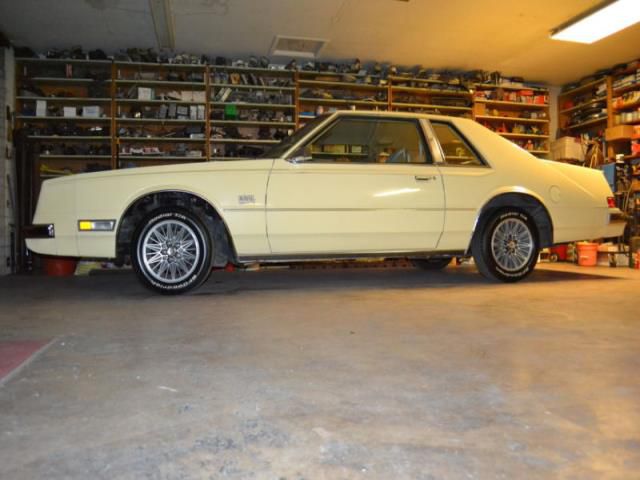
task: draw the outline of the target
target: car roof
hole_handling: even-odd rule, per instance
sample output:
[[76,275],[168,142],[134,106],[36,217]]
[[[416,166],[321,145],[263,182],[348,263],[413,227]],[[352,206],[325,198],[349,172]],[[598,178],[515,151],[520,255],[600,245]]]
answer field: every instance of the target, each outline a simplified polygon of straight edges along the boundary
[[401,112],[379,111],[353,110],[338,110],[329,113],[329,116],[354,116],[387,117],[410,118],[422,118],[432,120],[459,120],[462,118],[443,115],[412,112]]

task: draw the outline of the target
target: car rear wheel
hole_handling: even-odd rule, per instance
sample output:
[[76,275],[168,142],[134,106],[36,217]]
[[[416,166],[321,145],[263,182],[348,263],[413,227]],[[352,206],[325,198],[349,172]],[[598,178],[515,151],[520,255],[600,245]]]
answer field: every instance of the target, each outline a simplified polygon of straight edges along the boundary
[[432,257],[428,258],[413,259],[411,260],[412,264],[417,268],[425,270],[440,270],[445,268],[451,263],[452,259],[451,257]]
[[151,290],[164,294],[180,294],[197,287],[207,279],[211,271],[212,243],[205,226],[196,215],[183,210],[167,208],[154,211],[143,220],[137,229],[132,246],[132,262],[139,279]]
[[472,252],[474,260],[478,269],[483,276],[505,282],[515,282],[524,278],[532,272],[538,260],[539,246],[536,227],[530,216],[524,212],[515,210],[503,210],[492,217],[486,222],[483,229],[475,235],[472,245]]

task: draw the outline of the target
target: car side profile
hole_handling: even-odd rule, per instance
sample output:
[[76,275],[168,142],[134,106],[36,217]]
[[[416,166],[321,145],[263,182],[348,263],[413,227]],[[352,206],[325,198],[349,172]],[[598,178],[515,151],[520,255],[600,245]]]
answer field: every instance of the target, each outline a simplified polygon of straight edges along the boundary
[[523,279],[534,269],[540,248],[557,243],[620,235],[625,227],[608,184],[600,171],[540,159],[470,119],[408,113],[341,111],[318,117],[258,159],[149,167],[77,175],[44,181],[26,246],[39,254],[79,257],[124,259],[129,256],[140,281],[157,292],[175,294],[195,288],[207,279],[214,265],[284,262],[366,257],[406,257],[425,269],[444,268],[454,256],[472,256],[480,273],[489,278],[509,282]]

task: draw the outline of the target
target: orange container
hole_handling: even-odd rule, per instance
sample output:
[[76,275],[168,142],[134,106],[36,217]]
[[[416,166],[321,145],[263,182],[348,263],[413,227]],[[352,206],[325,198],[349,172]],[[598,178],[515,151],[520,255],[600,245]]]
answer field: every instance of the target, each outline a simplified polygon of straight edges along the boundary
[[42,265],[45,275],[50,276],[72,276],[75,272],[77,264],[77,259],[68,257],[42,257]]
[[577,243],[578,261],[579,266],[596,266],[597,260],[598,244],[594,243],[583,242]]

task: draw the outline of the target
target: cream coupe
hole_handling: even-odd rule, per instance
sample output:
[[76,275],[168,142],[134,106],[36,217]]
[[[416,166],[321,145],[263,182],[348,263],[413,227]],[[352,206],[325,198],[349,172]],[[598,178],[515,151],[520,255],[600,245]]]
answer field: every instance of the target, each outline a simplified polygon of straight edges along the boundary
[[443,269],[454,256],[473,256],[479,271],[488,278],[511,282],[524,278],[534,269],[540,248],[558,243],[620,235],[625,227],[607,183],[601,171],[541,160],[472,120],[424,114],[343,111],[316,118],[259,159],[162,166],[82,174],[44,181],[32,226],[27,231],[29,249],[44,255],[124,259],[129,257],[140,280],[154,291],[170,294],[181,293],[203,284],[214,265],[283,262],[368,257],[407,257],[423,269]]

